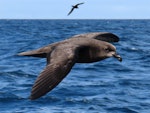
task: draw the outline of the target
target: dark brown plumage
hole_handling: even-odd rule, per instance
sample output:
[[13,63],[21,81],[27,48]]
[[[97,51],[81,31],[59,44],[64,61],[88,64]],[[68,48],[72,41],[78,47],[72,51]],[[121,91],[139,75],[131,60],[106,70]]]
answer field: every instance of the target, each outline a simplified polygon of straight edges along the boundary
[[[87,63],[96,62],[102,60],[106,58],[113,57],[117,58],[120,62],[123,59],[118,55],[116,53],[116,47],[111,44],[107,42],[115,42],[119,41],[119,38],[115,35],[111,33],[102,33],[96,32],[98,33],[90,33],[78,35],[73,36],[73,37],[60,42],[54,43],[39,49],[27,52],[20,53],[19,55],[36,57],[47,58],[47,65],[46,67],[41,73],[35,82],[32,89],[30,99],[36,99],[44,95],[48,92],[50,91],[57,86],[70,71],[75,63]],[[106,41],[101,41],[101,40],[105,40]]]

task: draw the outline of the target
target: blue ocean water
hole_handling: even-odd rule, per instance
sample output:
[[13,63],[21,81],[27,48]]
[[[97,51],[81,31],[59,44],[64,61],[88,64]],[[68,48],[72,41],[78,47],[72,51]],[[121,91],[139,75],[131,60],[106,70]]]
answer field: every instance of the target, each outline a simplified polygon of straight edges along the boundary
[[[150,20],[0,20],[0,112],[3,113],[150,113],[150,42]],[[122,56],[123,62],[119,63],[116,59],[110,58],[99,62],[88,64],[76,64],[68,75],[56,88],[46,95],[39,99],[32,101],[28,99],[33,83],[46,64],[46,60],[32,57],[21,57],[16,55],[21,52],[38,48],[54,42],[61,41],[74,35],[88,32],[111,32],[120,37],[120,42],[113,44],[117,47],[117,52]]]

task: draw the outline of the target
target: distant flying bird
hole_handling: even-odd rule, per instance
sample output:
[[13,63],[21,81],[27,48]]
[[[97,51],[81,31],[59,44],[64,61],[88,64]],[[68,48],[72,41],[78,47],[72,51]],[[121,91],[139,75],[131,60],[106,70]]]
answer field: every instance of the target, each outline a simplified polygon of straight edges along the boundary
[[77,9],[79,5],[84,4],[85,3],[79,3],[77,4],[71,7],[73,8],[71,10],[68,14],[69,15],[70,15],[76,7]]

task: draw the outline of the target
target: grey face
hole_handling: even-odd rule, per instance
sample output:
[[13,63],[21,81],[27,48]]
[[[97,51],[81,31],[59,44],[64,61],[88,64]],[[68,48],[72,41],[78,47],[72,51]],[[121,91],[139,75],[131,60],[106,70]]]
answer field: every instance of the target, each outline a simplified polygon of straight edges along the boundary
[[116,53],[116,49],[115,46],[114,46],[111,44],[106,44],[103,49],[106,56],[108,57],[112,57],[117,58],[121,63],[122,59],[121,56]]

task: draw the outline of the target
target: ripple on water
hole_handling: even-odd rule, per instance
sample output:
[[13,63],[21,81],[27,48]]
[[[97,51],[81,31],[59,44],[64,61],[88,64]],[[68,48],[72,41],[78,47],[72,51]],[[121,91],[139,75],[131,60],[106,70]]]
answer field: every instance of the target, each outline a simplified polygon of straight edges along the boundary
[[[82,113],[130,113],[150,113],[150,92],[149,71],[150,67],[149,64],[150,60],[149,37],[149,20],[0,20],[0,31],[1,29],[0,38],[1,36],[0,45],[1,46],[0,53],[0,79],[1,83],[0,88],[0,107],[2,113],[14,113],[18,112],[41,113],[57,112],[62,113],[73,113],[77,112]],[[76,64],[68,75],[56,88],[46,95],[39,99],[31,102],[28,98],[33,84],[36,78],[45,66],[46,64],[45,59],[41,59],[29,57],[24,57],[16,56],[17,53],[38,48],[53,42],[56,42],[64,39],[76,34],[88,32],[98,32],[96,31],[112,32],[120,37],[120,42],[115,44],[118,53],[122,56],[123,60],[121,63],[113,58],[107,59],[103,61],[90,64]]]

